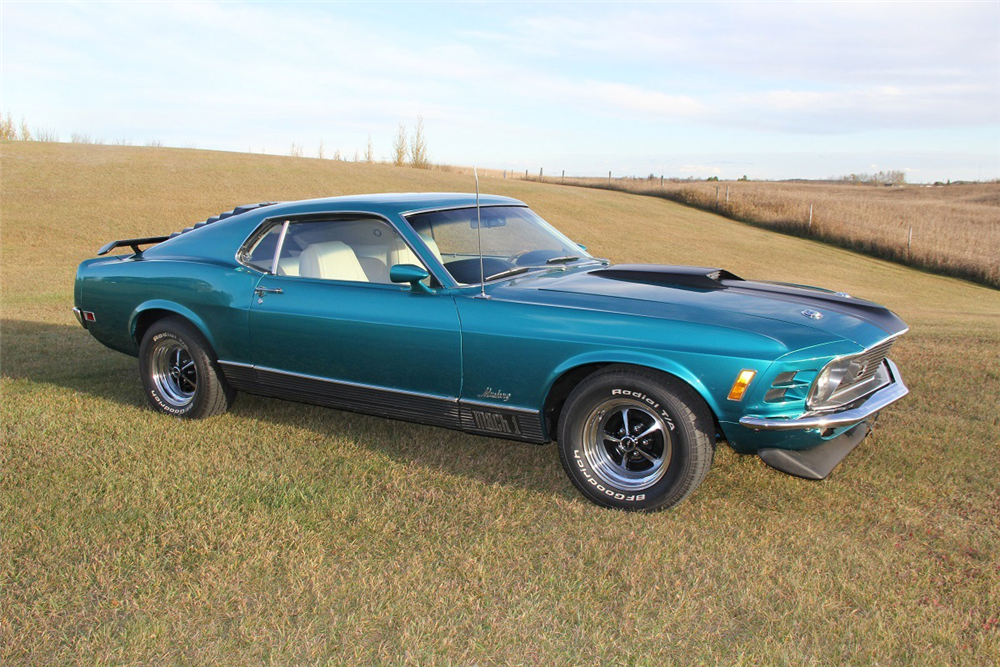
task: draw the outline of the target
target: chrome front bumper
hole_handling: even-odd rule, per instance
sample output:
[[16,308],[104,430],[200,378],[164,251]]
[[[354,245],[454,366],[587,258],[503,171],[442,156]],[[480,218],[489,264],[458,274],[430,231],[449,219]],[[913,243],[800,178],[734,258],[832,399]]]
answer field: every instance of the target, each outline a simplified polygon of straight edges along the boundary
[[825,429],[849,426],[864,421],[884,408],[907,395],[908,389],[903,382],[896,366],[891,360],[885,359],[891,378],[890,383],[868,396],[860,406],[851,409],[835,412],[808,414],[792,419],[784,419],[749,416],[742,417],[739,422],[742,426],[757,431],[775,431]]

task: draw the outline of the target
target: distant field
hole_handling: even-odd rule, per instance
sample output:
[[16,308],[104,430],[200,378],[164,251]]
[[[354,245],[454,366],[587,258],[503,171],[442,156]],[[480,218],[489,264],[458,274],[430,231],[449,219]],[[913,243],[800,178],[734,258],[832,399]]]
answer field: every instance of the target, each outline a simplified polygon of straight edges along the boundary
[[[729,217],[779,231],[821,240],[878,257],[969,279],[1000,288],[1000,183],[927,186],[880,187],[870,185],[751,182],[666,181],[661,188],[659,179],[550,179],[545,182],[583,186],[656,196],[718,212]],[[812,225],[809,220],[810,204],[813,208]]]
[[794,480],[721,446],[706,482],[685,504],[659,515],[626,515],[596,508],[579,497],[560,468],[556,450],[244,395],[227,415],[204,422],[175,421],[146,409],[134,359],[106,350],[77,325],[70,312],[75,266],[109,239],[170,232],[242,203],[377,191],[472,190],[465,174],[315,160],[175,149],[21,143],[0,145],[0,524],[4,538],[0,555],[0,661],[4,665],[651,665],[994,665],[1000,662],[1000,290],[923,272],[811,240],[778,234],[656,198],[485,177],[482,191],[518,197],[579,242],[616,261],[679,263],[726,267],[741,276],[815,284],[883,302],[912,326],[893,354],[913,394],[881,415],[878,429],[823,483]]

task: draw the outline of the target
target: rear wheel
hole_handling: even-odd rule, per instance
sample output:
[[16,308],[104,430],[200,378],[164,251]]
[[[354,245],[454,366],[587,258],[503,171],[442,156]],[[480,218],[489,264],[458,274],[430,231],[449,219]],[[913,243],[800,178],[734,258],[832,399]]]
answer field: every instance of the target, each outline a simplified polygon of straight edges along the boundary
[[686,385],[664,374],[647,369],[619,366],[606,369],[584,380],[569,396],[561,414],[558,435],[560,458],[570,479],[587,498],[602,506],[633,511],[650,511],[668,508],[682,501],[696,489],[708,474],[714,453],[714,428],[710,412],[701,397]]
[[198,330],[185,320],[178,317],[169,317],[156,321],[146,332],[141,343],[139,355],[141,379],[150,404],[158,411],[180,417],[198,419],[224,413],[235,399],[236,392],[226,382],[219,370],[209,344]]

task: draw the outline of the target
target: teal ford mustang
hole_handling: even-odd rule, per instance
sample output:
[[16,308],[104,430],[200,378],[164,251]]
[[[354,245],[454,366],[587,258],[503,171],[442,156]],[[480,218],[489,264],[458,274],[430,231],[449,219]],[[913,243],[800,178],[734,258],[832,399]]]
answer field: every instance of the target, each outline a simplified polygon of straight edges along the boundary
[[775,469],[805,478],[822,479],[867,435],[879,411],[908,392],[887,353],[907,327],[894,313],[876,304],[818,288],[744,280],[720,268],[615,264],[593,257],[514,198],[452,194],[387,194],[241,206],[171,236],[112,241],[78,267],[74,312],[82,325],[105,346],[137,357],[146,395],[156,411],[197,419],[225,412],[238,390],[538,444],[556,440],[567,476],[587,498],[606,507],[647,511],[673,506],[693,492],[708,473],[717,441],[725,440],[739,453],[755,454]]

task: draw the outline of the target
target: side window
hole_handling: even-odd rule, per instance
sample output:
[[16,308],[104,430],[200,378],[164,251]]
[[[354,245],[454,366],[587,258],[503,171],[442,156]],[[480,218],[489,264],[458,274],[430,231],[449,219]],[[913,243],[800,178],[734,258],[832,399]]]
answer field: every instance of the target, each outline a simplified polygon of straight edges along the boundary
[[271,271],[274,256],[282,225],[278,224],[273,226],[257,240],[255,244],[248,251],[244,253],[243,259],[244,263],[248,264],[261,271],[266,272]]
[[423,264],[391,225],[376,219],[341,219],[333,220],[294,222],[289,225],[278,261],[277,274],[331,280],[390,284],[389,269],[395,264]]

